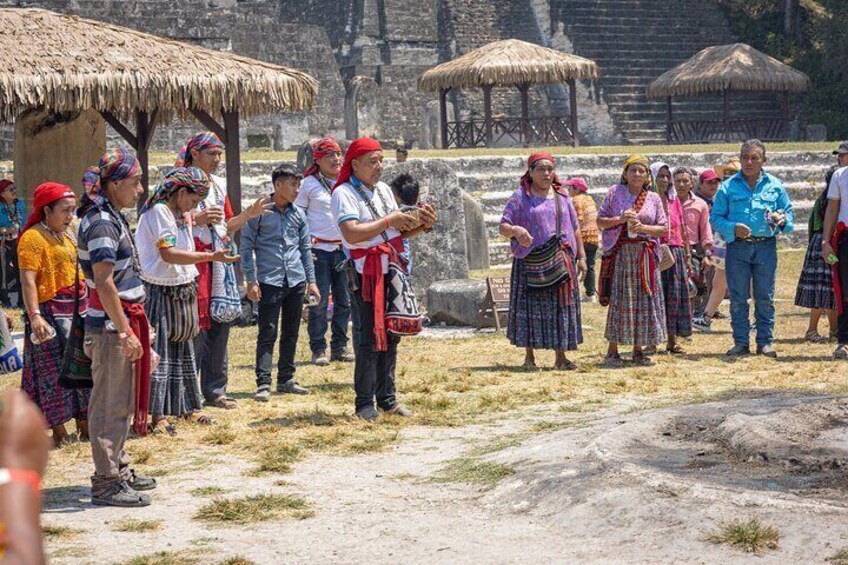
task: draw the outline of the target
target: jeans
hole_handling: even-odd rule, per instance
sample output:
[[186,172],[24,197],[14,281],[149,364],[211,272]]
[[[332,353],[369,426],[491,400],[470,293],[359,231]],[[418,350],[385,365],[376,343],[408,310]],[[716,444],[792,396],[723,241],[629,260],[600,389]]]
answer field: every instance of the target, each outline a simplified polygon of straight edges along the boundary
[[775,320],[774,295],[777,264],[776,239],[771,238],[763,241],[752,242],[737,240],[728,245],[726,261],[726,273],[731,302],[731,323],[734,341],[736,345],[748,346],[750,333],[748,301],[752,285],[755,310],[756,332],[756,342],[759,347],[772,344],[773,338],[773,331]]
[[201,331],[194,341],[194,346],[196,358],[196,365],[200,378],[201,389],[204,399],[209,402],[214,402],[218,397],[226,396],[228,380],[228,342],[230,330],[230,324],[222,324],[212,320],[210,330]]
[[257,386],[270,386],[272,381],[271,368],[274,347],[278,333],[278,327],[281,326],[277,389],[293,378],[295,371],[294,361],[304,300],[306,283],[303,282],[294,287],[281,287],[260,283],[260,290],[258,332],[256,355],[256,378]]
[[596,278],[595,271],[596,255],[598,250],[598,246],[593,244],[584,244],[587,263],[587,272],[584,281],[584,288],[587,296],[594,296],[596,292]]
[[[848,233],[843,233],[840,237],[836,253],[839,260],[837,264],[838,268],[840,287],[842,289],[843,303],[845,298],[848,293]],[[838,336],[838,341],[840,345],[848,345],[848,307],[843,307],[843,314],[839,315],[837,328]]]
[[359,343],[357,348],[354,375],[354,385],[356,397],[355,404],[356,411],[374,405],[375,397],[377,406],[385,410],[391,409],[396,405],[395,372],[398,346],[400,337],[389,334],[387,351],[375,351],[374,322],[373,304],[364,302],[361,296],[361,291],[356,291],[353,295],[353,301],[359,312],[358,321]]
[[347,346],[347,330],[350,317],[350,299],[348,289],[347,274],[343,271],[339,271],[335,268],[345,260],[345,254],[340,250],[330,252],[313,248],[316,282],[321,295],[321,302],[316,306],[309,308],[308,331],[310,339],[310,348],[313,354],[318,355],[326,353],[327,343],[325,337],[328,326],[327,314],[330,295],[332,290],[333,302],[332,335],[330,346],[332,352],[344,352]]

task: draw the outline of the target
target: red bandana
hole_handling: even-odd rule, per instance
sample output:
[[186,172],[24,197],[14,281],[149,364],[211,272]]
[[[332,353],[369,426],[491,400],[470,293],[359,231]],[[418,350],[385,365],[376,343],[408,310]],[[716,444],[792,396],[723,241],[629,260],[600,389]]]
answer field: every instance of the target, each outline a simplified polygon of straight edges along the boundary
[[382,148],[379,142],[371,138],[358,138],[353,141],[347,150],[342,168],[333,189],[350,180],[352,173],[352,161],[361,156],[374,151],[381,151]]

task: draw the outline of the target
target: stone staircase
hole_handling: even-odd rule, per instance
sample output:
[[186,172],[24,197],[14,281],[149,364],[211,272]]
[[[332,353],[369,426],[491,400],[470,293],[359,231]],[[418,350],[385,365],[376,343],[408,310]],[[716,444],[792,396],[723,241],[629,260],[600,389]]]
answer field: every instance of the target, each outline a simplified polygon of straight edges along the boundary
[[[603,98],[609,106],[613,122],[628,143],[635,144],[665,142],[665,100],[647,100],[645,92],[647,85],[663,73],[689,58],[705,47],[736,42],[729,23],[715,2],[698,0],[603,0],[551,0],[551,25],[553,30],[562,24],[576,54],[595,60],[600,66],[601,76],[597,83]],[[673,108],[675,116],[683,119],[714,118],[721,115],[724,100],[716,95],[675,100]],[[731,106],[733,115],[744,115],[750,117],[773,116],[779,114],[780,106],[775,95],[758,95],[734,101]]]
[[[450,159],[453,162],[461,187],[480,202],[484,212],[489,241],[490,262],[492,267],[507,266],[511,263],[508,242],[498,234],[498,225],[506,202],[517,186],[518,179],[526,168],[524,160],[519,157]],[[767,170],[783,180],[792,200],[796,219],[796,231],[783,239],[784,244],[794,247],[800,247],[806,244],[807,223],[814,200],[824,188],[824,172],[833,162],[832,155],[824,153],[770,153]],[[609,187],[620,179],[621,164],[627,155],[573,155],[557,158],[557,167],[561,177],[583,176],[590,186],[590,193],[599,205]],[[676,166],[690,166],[701,172],[707,165],[725,162],[730,155],[713,154],[668,154],[655,157]]]

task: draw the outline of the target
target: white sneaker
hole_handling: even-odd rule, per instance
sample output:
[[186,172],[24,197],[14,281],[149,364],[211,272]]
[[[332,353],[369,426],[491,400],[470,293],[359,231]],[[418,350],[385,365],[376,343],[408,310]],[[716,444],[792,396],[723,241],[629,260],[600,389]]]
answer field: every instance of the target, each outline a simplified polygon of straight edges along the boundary
[[692,324],[694,329],[704,333],[711,333],[711,319],[704,317],[693,318]]

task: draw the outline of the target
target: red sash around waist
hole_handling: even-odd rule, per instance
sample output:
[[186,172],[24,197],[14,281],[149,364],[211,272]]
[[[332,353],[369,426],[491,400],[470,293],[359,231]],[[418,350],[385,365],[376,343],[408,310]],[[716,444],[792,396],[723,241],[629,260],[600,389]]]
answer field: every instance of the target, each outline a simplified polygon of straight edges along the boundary
[[[837,305],[837,310],[839,315],[843,315],[844,305],[843,290],[841,287],[839,272],[839,262],[831,266],[832,279],[834,292]],[[848,232],[848,226],[843,222],[838,222],[829,243],[838,257],[839,253],[839,242],[842,234]]]
[[388,241],[366,249],[350,249],[351,257],[355,260],[365,258],[362,274],[361,294],[363,301],[373,303],[374,323],[374,332],[376,343],[377,351],[386,351],[388,347],[387,335],[385,325],[385,316],[386,300],[382,259],[383,255],[393,256],[403,251],[403,238],[397,237]]

